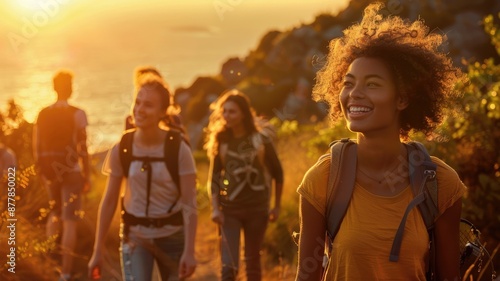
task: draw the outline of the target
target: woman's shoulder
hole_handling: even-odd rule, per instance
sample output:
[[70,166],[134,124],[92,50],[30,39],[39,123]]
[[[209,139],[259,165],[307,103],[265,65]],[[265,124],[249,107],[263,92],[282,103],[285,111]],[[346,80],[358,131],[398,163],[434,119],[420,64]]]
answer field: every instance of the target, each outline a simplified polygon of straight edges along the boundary
[[116,142],[116,143],[112,145],[110,149],[108,151],[108,157],[111,157],[115,158],[119,157],[120,147],[120,142]]
[[466,191],[466,187],[461,180],[457,172],[450,166],[438,157],[431,156],[431,160],[437,165],[437,174],[438,186],[441,194],[447,194],[460,196]]
[[438,178],[443,178],[459,179],[459,177],[456,171],[444,161],[441,159],[435,156],[431,156],[431,161],[437,165],[437,174]]
[[438,195],[438,208],[442,214],[446,210],[451,206],[458,200],[463,196],[467,189],[459,177],[456,171],[450,166],[438,157],[431,156],[431,160],[437,165],[437,173]]
[[323,181],[328,178],[328,177],[330,170],[330,163],[331,157],[330,153],[327,153],[321,156],[320,156],[316,163],[311,166],[304,176],[304,180],[311,181]]
[[301,183],[297,189],[297,192],[312,204],[320,213],[324,213],[326,203],[327,185],[330,168],[330,160],[331,158],[329,152],[319,158],[317,162],[312,166],[309,169],[306,173]]

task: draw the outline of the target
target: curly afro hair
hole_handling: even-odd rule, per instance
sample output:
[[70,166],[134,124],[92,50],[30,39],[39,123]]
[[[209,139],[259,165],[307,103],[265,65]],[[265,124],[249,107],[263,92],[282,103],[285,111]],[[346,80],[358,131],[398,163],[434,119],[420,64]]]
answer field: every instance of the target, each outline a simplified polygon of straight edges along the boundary
[[313,97],[316,101],[325,100],[330,106],[330,114],[333,121],[338,121],[343,117],[338,96],[343,86],[343,80],[349,66],[355,59],[362,57],[378,58],[384,61],[389,68],[396,82],[396,87],[400,95],[405,96],[409,102],[409,106],[401,113],[400,122],[400,136],[407,139],[409,132],[422,132],[429,136],[442,121],[445,107],[459,95],[454,89],[455,84],[465,78],[461,70],[453,66],[451,59],[439,49],[446,37],[436,33],[429,33],[429,28],[420,20],[410,22],[395,16],[384,17],[381,12],[384,4],[376,3],[366,7],[361,21],[344,30],[344,35],[331,41],[329,46],[330,50],[325,66],[317,73],[316,82],[313,91]]

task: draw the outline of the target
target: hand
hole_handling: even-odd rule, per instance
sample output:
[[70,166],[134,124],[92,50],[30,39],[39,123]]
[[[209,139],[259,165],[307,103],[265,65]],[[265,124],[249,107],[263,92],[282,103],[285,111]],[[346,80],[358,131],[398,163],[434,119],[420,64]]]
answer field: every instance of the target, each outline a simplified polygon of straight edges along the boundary
[[276,207],[274,208],[269,211],[269,221],[271,222],[275,222],[278,218],[279,217],[280,209],[279,207]]
[[220,225],[222,225],[224,222],[224,214],[218,209],[214,209],[212,212],[211,217],[212,221]]
[[[102,262],[101,253],[94,251],[94,252],[88,264],[88,277],[92,280],[96,280],[100,279],[101,264]],[[97,276],[95,276],[98,271],[99,275],[99,278],[96,279]]]
[[194,272],[197,264],[196,260],[192,254],[183,253],[180,260],[179,267],[178,272],[179,270],[179,279],[182,280],[191,276]]

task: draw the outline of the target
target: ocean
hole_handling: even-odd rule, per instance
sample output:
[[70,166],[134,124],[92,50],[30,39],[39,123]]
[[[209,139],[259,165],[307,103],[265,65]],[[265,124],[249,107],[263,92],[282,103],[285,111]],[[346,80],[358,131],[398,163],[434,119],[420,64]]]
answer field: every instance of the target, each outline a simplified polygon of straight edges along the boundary
[[[124,119],[130,111],[133,87],[132,80],[133,69],[141,65],[153,65],[161,71],[172,88],[187,87],[199,76],[218,74],[223,62],[232,57],[244,57],[256,46],[263,35],[272,28],[283,31],[313,20],[315,15],[331,9],[332,1],[319,1],[302,4],[267,6],[258,7],[244,1],[226,1],[235,5],[222,14],[213,7],[202,9],[189,8],[175,12],[164,9],[120,10],[120,7],[108,7],[107,12],[81,15],[77,14],[60,19],[48,17],[47,25],[38,24],[28,39],[14,47],[11,41],[2,40],[0,56],[0,110],[4,111],[8,100],[13,98],[22,107],[27,122],[34,122],[40,109],[54,102],[57,97],[52,89],[52,77],[58,69],[65,68],[74,72],[74,93],[69,102],[86,110],[88,118],[89,149],[91,153],[107,150],[119,140],[124,127]],[[41,11],[18,19],[17,23],[7,28],[0,26],[0,35],[21,35],[26,25],[26,20],[34,24]]]

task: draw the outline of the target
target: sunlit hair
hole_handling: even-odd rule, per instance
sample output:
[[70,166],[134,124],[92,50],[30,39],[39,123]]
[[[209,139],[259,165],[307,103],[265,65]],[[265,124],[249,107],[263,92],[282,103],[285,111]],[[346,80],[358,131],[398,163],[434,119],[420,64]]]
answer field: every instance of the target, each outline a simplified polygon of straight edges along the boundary
[[71,71],[67,70],[59,70],[53,77],[53,86],[54,90],[58,93],[59,98],[68,98],[71,96],[72,88],[72,84],[73,74]]
[[157,68],[156,68],[152,66],[138,66],[134,71],[134,86],[137,88],[139,86],[140,82],[142,76],[146,74],[152,74],[157,76],[158,78],[163,79],[163,77]]
[[160,98],[160,102],[161,110],[165,112],[165,118],[161,120],[166,127],[177,129],[184,132],[183,128],[180,128],[178,122],[174,119],[177,112],[177,108],[172,105],[172,96],[168,86],[162,79],[155,75],[151,74],[145,74],[141,76],[138,82],[138,85],[134,94],[134,105],[135,103],[135,99],[140,90],[143,89],[157,93]]
[[[168,83],[164,79],[158,69],[152,66],[138,66],[134,71],[134,86],[137,92],[144,80],[152,79],[150,78],[154,76],[159,80],[165,85],[168,90],[169,88]],[[174,97],[172,93],[170,96],[170,101],[169,114],[174,115],[178,115],[181,110],[180,106],[174,102]]]
[[250,104],[249,98],[243,93],[235,89],[231,89],[222,94],[220,98],[210,105],[212,112],[209,118],[209,124],[205,130],[206,134],[206,140],[203,148],[206,149],[209,157],[215,157],[218,152],[218,147],[221,142],[227,142],[234,132],[225,126],[226,123],[223,117],[223,107],[226,102],[234,102],[242,112],[243,116],[243,125],[247,133],[251,134],[259,130],[257,119],[254,111]]
[[411,131],[419,131],[428,135],[442,122],[444,109],[458,94],[453,88],[458,81],[465,79],[463,73],[457,68],[452,65],[451,59],[439,49],[446,38],[441,34],[429,33],[429,28],[420,20],[410,22],[395,16],[381,16],[382,3],[371,4],[365,9],[362,21],[344,30],[344,36],[331,41],[329,46],[330,50],[325,66],[317,74],[317,82],[313,90],[313,96],[315,100],[324,100],[329,103],[332,120],[337,121],[343,117],[339,101],[339,95],[343,86],[343,81],[348,68],[355,59],[362,57],[376,58],[380,59],[386,64],[394,78],[396,88],[399,94],[408,100],[409,105],[400,115],[400,136],[406,139]]

